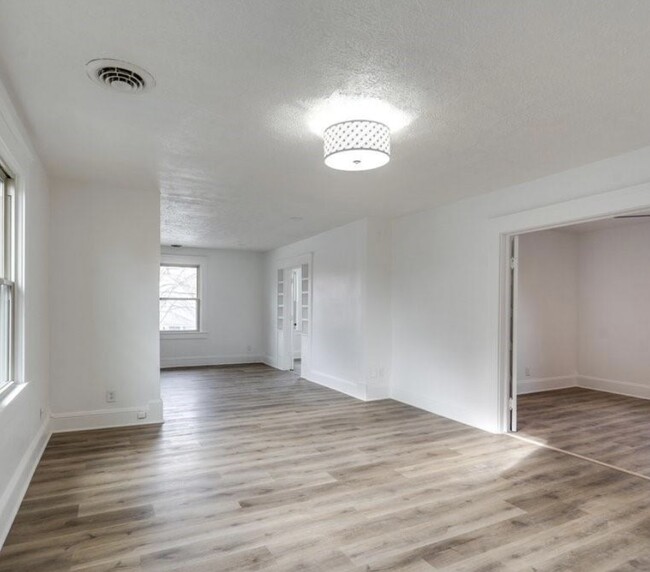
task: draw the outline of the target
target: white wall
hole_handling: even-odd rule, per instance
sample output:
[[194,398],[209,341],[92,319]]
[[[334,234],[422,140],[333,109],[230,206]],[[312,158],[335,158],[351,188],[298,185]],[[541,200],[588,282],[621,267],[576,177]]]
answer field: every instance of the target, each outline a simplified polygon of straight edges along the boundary
[[49,437],[48,391],[49,365],[48,242],[49,214],[49,195],[46,177],[23,126],[10,101],[4,87],[0,83],[0,157],[17,178],[18,219],[19,225],[18,250],[23,253],[24,266],[18,268],[17,283],[17,381],[24,382],[0,399],[0,547],[4,541],[31,477]]
[[[52,187],[52,209],[50,244],[51,271],[51,405],[54,430],[62,430],[162,421],[159,378],[158,291],[160,247],[159,192],[155,189],[130,189],[98,187],[72,182],[55,182]],[[106,390],[117,391],[116,403],[107,403],[105,397]],[[147,411],[147,419],[137,420],[137,411]]]
[[364,277],[364,365],[363,375],[367,385],[367,399],[379,399],[388,397],[390,393],[391,356],[392,304],[391,279],[391,226],[384,220],[367,219],[366,263]]
[[559,230],[550,230],[526,234],[519,236],[517,348],[517,369],[518,393],[522,393],[574,386],[577,380],[578,282],[578,234]]
[[646,221],[584,233],[579,236],[579,368],[581,386],[650,398],[650,360],[648,353],[650,346],[650,223]]
[[650,398],[650,360],[646,359],[650,341],[650,222],[628,221],[612,227],[576,232],[557,230],[532,233],[520,236],[519,265],[519,291],[517,350],[518,357],[518,392],[523,393],[578,386]]
[[189,257],[199,257],[203,262],[202,323],[203,336],[161,335],[161,367],[169,367],[261,362],[264,356],[263,343],[264,328],[262,307],[264,276],[264,254],[250,251],[176,248],[163,247],[162,254],[176,258]]
[[[309,342],[307,346],[303,345],[302,377],[363,399],[373,399],[387,396],[390,371],[390,359],[387,342],[382,351],[374,349],[374,337],[385,341],[389,335],[389,329],[376,334],[369,331],[379,320],[372,317],[375,308],[380,306],[384,316],[383,320],[389,319],[390,311],[387,274],[389,256],[387,228],[385,222],[364,219],[275,250],[266,254],[265,320],[266,326],[266,344],[265,361],[274,367],[278,362],[278,339],[276,325],[276,285],[277,269],[285,266],[298,256],[311,253],[313,257],[312,280],[312,307]],[[384,275],[382,285],[368,284],[368,276]],[[376,251],[375,241],[383,247]]]
[[485,195],[396,219],[393,223],[393,279],[392,394],[396,399],[492,431],[505,430],[505,390],[506,355],[499,341],[505,338],[505,291],[506,257],[501,257],[506,235],[604,216],[608,213],[650,207],[650,147],[634,152]]

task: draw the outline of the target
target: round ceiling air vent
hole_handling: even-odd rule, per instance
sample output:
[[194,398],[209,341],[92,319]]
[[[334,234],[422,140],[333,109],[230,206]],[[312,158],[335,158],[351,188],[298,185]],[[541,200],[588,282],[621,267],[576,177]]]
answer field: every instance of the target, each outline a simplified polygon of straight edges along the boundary
[[141,93],[152,89],[155,85],[155,81],[152,75],[140,67],[130,63],[113,59],[96,59],[88,62],[86,65],[88,76],[95,82],[107,88],[124,93]]

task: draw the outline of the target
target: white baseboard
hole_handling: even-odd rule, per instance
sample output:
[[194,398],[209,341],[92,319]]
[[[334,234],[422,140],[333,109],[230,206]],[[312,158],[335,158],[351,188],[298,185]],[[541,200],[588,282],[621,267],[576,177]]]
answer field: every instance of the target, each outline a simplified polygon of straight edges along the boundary
[[564,376],[541,378],[526,378],[517,381],[517,394],[520,395],[573,387],[577,386],[577,375],[572,375],[570,376]]
[[3,545],[38,464],[51,435],[49,419],[46,419],[42,424],[29,447],[25,452],[14,472],[9,484],[0,497],[0,549]]
[[645,399],[650,399],[650,386],[636,383],[585,376],[579,375],[577,382],[579,387],[601,391],[623,395]]
[[[389,398],[389,386],[371,387],[364,384],[355,382],[308,368],[304,363],[301,372],[301,378],[358,399],[365,401],[384,399]],[[276,360],[271,356],[266,355],[261,361],[271,367],[278,369]]]
[[473,415],[465,408],[458,407],[447,403],[440,402],[423,395],[417,395],[413,393],[397,387],[393,387],[391,391],[391,398],[395,400],[446,418],[493,433],[500,433],[501,431],[498,426],[486,425],[483,414],[479,417]]
[[[159,424],[163,422],[163,413],[162,400],[152,400],[146,405],[139,407],[117,408],[89,411],[58,413],[51,413],[51,431],[54,433],[84,430],[108,428],[137,425]],[[138,419],[138,413],[143,411],[147,414],[145,419]]]
[[278,369],[278,365],[277,360],[274,356],[266,355],[262,357],[260,361],[268,366],[273,368]]
[[357,383],[321,372],[313,370],[301,372],[302,377],[307,380],[356,398],[362,400],[366,400],[366,385]]
[[579,387],[623,395],[645,399],[650,399],[650,385],[645,385],[632,382],[620,381],[581,375],[569,376],[518,380],[518,394],[520,395],[573,387]]
[[366,395],[365,400],[368,401],[387,399],[391,398],[390,397],[390,385],[372,385],[370,384],[366,386]]
[[173,357],[161,358],[161,368],[186,367],[209,366],[239,364],[245,364],[265,362],[265,357],[258,355],[242,354],[240,355],[210,356],[180,357]]

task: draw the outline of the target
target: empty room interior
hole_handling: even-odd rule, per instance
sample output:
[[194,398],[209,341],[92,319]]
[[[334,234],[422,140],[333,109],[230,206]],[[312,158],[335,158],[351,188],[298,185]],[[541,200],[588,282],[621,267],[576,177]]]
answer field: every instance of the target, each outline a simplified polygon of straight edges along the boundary
[[326,0],[0,0],[0,572],[205,572],[650,571],[650,34],[650,3],[645,0]]
[[650,344],[650,305],[646,294],[650,289],[650,214],[639,213],[530,233],[518,237],[516,318],[517,388],[517,431],[535,440],[633,472],[650,477],[650,460],[648,444],[650,412],[650,360],[646,354]]

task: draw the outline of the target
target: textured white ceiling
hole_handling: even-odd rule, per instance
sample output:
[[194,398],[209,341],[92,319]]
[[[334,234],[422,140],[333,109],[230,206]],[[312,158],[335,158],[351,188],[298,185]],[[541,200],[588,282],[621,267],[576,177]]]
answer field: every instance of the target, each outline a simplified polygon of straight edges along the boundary
[[[162,242],[208,247],[271,248],[365,216],[394,216],[510,185],[650,144],[650,72],[650,3],[646,0],[453,0],[313,0],[101,0],[0,0],[0,71],[28,121],[51,177],[106,182],[135,189],[158,185],[162,194]],[[322,161],[322,144],[312,127],[337,114],[337,105],[361,97],[378,99],[402,112],[394,121],[406,125],[393,137],[393,159],[387,167],[362,174],[327,170]],[[158,83],[152,92],[138,96],[116,94],[92,84],[85,75],[84,63],[100,57],[129,60],[152,72]]]

